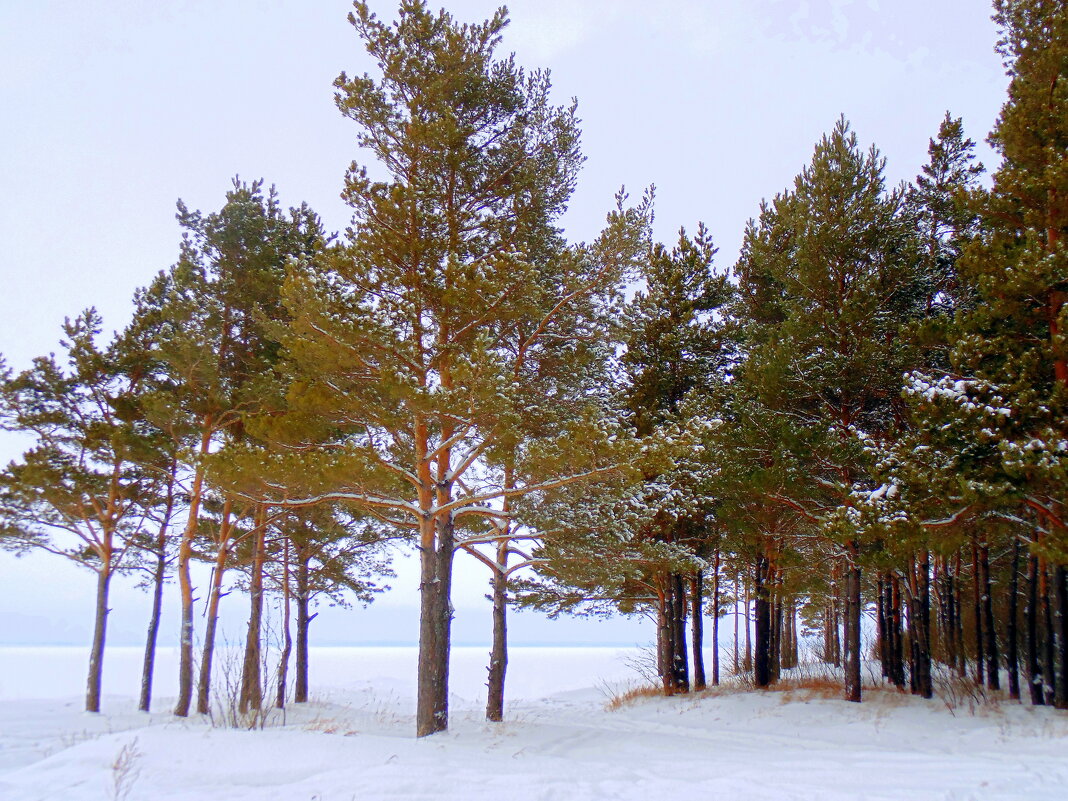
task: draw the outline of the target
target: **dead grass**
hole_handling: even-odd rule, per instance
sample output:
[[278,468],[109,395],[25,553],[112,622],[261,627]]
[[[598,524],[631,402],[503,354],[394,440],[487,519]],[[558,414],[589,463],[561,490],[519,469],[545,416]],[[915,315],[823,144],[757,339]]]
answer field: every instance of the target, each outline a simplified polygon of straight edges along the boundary
[[307,722],[302,727],[304,731],[315,731],[331,735],[350,736],[354,736],[360,733],[356,730],[351,728],[348,722],[339,720],[335,718],[325,717],[320,715]]
[[664,693],[662,687],[646,684],[642,684],[631,687],[609,697],[604,706],[606,711],[614,711],[633,704],[640,700],[656,697],[663,697]]
[[[782,679],[764,691],[781,694],[781,703],[804,702],[817,699],[824,700],[843,700],[844,690],[841,681],[831,677],[814,676],[810,677]],[[908,694],[892,686],[864,686],[862,692],[863,702],[877,702],[881,706],[901,706],[907,703]]]
[[804,700],[815,698],[830,699],[841,698],[843,693],[842,682],[831,676],[803,676],[783,678],[766,688],[765,691],[781,693],[783,704],[795,699]]

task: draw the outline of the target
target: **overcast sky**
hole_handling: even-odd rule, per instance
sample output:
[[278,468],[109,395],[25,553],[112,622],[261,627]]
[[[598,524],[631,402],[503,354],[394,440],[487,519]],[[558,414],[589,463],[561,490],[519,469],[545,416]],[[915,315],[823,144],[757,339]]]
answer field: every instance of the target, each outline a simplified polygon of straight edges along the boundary
[[[345,168],[357,155],[354,126],[334,108],[332,82],[339,72],[361,73],[373,67],[348,23],[346,0],[109,0],[105,3],[1,0],[0,21],[0,351],[17,369],[55,348],[62,319],[88,306],[98,307],[110,327],[126,324],[132,291],[175,260],[179,232],[173,213],[178,197],[194,208],[217,209],[234,174],[276,184],[286,205],[308,201],[333,231],[347,224],[348,212],[338,197]],[[993,48],[996,37],[987,3],[945,0],[514,0],[502,52],[515,51],[522,66],[550,68],[559,104],[578,98],[587,162],[564,226],[575,240],[594,237],[621,184],[637,196],[650,183],[657,186],[656,232],[671,241],[679,227],[705,221],[720,246],[719,269],[734,263],[746,219],[756,214],[760,200],[785,188],[808,161],[816,141],[844,112],[865,146],[875,143],[887,158],[890,182],[912,179],[925,161],[927,144],[947,110],[960,117],[988,166],[995,160],[984,141],[1003,101],[1007,80]],[[88,641],[91,576],[40,556],[17,561],[0,554],[0,642]],[[377,611],[322,619],[322,634],[332,641],[410,640],[415,638],[415,572],[405,568],[390,598]],[[488,636],[484,570],[461,559],[456,601],[459,639],[481,641]],[[519,640],[632,640],[652,633],[626,624],[546,624],[525,615],[516,630]],[[145,596],[121,587],[115,597],[115,639],[137,643],[147,610]],[[482,21],[498,6],[488,0],[453,0],[447,7],[460,20]],[[15,457],[19,443],[0,437],[0,459]],[[380,17],[393,18],[393,2],[371,2]]]

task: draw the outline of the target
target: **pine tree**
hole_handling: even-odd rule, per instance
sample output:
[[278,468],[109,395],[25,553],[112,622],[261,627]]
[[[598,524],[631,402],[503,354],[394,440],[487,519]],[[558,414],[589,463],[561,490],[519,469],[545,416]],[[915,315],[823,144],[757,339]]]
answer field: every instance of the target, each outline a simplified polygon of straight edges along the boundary
[[[627,333],[622,363],[626,376],[623,402],[638,437],[662,436],[665,427],[682,424],[683,403],[689,401],[686,414],[694,414],[701,406],[697,396],[707,397],[710,388],[723,379],[726,354],[719,325],[713,316],[730,295],[725,275],[715,276],[711,266],[716,250],[706,229],[701,224],[694,239],[681,232],[678,244],[672,252],[659,245],[651,250],[643,276],[646,287],[638,292],[624,315],[623,327]],[[658,592],[659,645],[666,689],[671,693],[689,687],[685,652],[686,580],[681,573],[669,569],[649,571]],[[712,503],[694,501],[688,514],[681,516],[656,515],[644,535],[690,551],[697,558],[711,557]],[[690,492],[702,495],[701,479],[695,476],[688,481]],[[661,474],[647,471],[643,480],[654,485],[661,481]],[[701,663],[701,653],[694,651],[695,671]],[[700,577],[705,565],[701,564],[690,572]],[[700,631],[700,618],[693,618],[694,632]],[[699,608],[699,599],[691,598]]]
[[192,475],[188,513],[179,548],[177,567],[181,598],[179,690],[174,713],[187,716],[193,693],[193,589],[190,571],[205,489],[206,458],[213,446],[243,438],[242,416],[257,409],[270,395],[271,365],[278,353],[277,345],[267,331],[268,321],[281,319],[280,291],[287,259],[308,254],[320,247],[324,238],[318,218],[305,206],[284,212],[273,188],[265,194],[261,180],[248,185],[236,179],[221,211],[207,215],[190,211],[179,201],[178,218],[184,230],[179,262],[139,295],[134,325],[154,328],[155,353],[163,379],[147,403],[152,421],[178,439]]
[[97,575],[95,615],[86,694],[86,711],[99,712],[110,584],[114,573],[132,568],[142,521],[148,516],[162,476],[145,467],[157,460],[152,441],[138,414],[138,378],[122,369],[127,364],[115,344],[102,348],[98,342],[103,322],[94,309],[64,323],[66,366],[52,355],[35,359],[32,367],[16,375],[7,374],[0,388],[0,419],[5,429],[30,435],[34,444],[0,475],[0,507],[5,529],[3,546],[19,550],[38,548],[91,568]]
[[958,264],[963,248],[978,233],[978,216],[975,210],[978,181],[985,168],[974,159],[975,143],[964,135],[962,119],[953,117],[947,112],[936,137],[930,140],[928,149],[929,159],[908,192],[907,203],[917,224],[922,256],[921,269],[928,316],[951,317],[956,312],[966,309],[974,301],[969,287],[961,283]]
[[[748,433],[736,440],[743,447],[747,440],[757,446],[747,460],[761,464],[766,499],[795,511],[801,522],[839,545],[846,572],[846,699],[860,701],[861,567],[865,549],[851,520],[857,496],[876,488],[857,439],[885,436],[891,427],[901,374],[911,358],[909,345],[899,329],[916,316],[920,294],[913,245],[901,190],[886,191],[883,177],[884,161],[873,147],[864,154],[844,118],[817,146],[811,164],[797,177],[793,189],[762,207],[760,220],[750,224],[737,270],[740,290],[733,314],[741,330],[744,359],[737,372],[735,414]],[[775,566],[766,547],[757,562],[758,642],[767,642],[761,625],[769,620],[763,586]]]
[[[1036,688],[1045,683],[1049,698],[1068,704],[1068,681],[1053,687],[1051,651],[1041,669],[1037,657],[1037,605],[1068,604],[1064,565],[1068,559],[1068,533],[1063,494],[1068,446],[1064,407],[1068,394],[1068,359],[1064,336],[1068,275],[1063,236],[1068,228],[1068,157],[1068,138],[1066,72],[1068,68],[1068,11],[1061,2],[1001,0],[993,5],[1002,36],[998,48],[1011,79],[1009,95],[990,139],[1003,157],[991,191],[981,200],[981,232],[963,250],[957,266],[963,283],[971,289],[974,304],[956,317],[948,375],[914,373],[906,386],[916,423],[923,433],[926,449],[900,461],[904,470],[922,468],[913,486],[939,482],[962,510],[985,521],[1011,520],[1012,530],[1001,535],[1014,541],[1025,527],[1032,542],[1028,605],[1028,662],[1034,703],[1045,700]],[[986,540],[976,539],[975,582],[987,583]],[[986,621],[976,632],[992,645],[997,642],[989,603],[975,612]],[[1048,631],[1045,640],[1058,643],[1057,661],[1068,663],[1068,631]],[[987,675],[996,680],[996,649],[988,648]],[[1052,592],[1034,592],[1051,572]]]
[[141,586],[151,590],[152,601],[144,654],[139,709],[148,713],[151,706],[157,640],[162,611],[164,585],[167,574],[176,557],[177,545],[172,531],[182,512],[181,461],[178,454],[187,436],[182,420],[156,413],[155,400],[161,391],[169,387],[169,379],[157,353],[161,330],[170,323],[148,310],[159,308],[149,299],[151,290],[141,290],[135,295],[135,316],[117,338],[112,354],[119,366],[139,387],[136,415],[152,445],[149,459],[142,466],[157,478],[154,496],[141,498],[146,512],[146,530],[150,521],[155,532],[146,531],[137,537],[138,567],[142,572]]
[[[291,599],[294,606],[295,636],[292,646],[295,656],[293,700],[298,703],[307,702],[309,689],[309,625],[317,614],[310,611],[318,599],[326,599],[331,606],[349,608],[355,604],[369,605],[379,593],[390,588],[383,581],[393,577],[386,548],[391,544],[390,531],[373,520],[347,514],[345,509],[330,504],[289,510],[278,522],[283,560],[275,559],[271,573],[272,582],[282,594],[285,608]],[[284,647],[279,663],[276,706],[284,705],[288,665],[287,653]],[[289,642],[289,626],[283,623],[283,642]]]
[[560,613],[598,613],[613,602],[626,611],[650,610],[658,622],[658,658],[666,692],[684,691],[689,684],[684,626],[687,609],[685,585],[691,576],[706,568],[705,557],[711,557],[711,506],[706,475],[715,469],[698,446],[703,427],[714,422],[703,398],[712,384],[723,379],[724,346],[714,314],[729,294],[726,279],[711,272],[715,249],[703,225],[692,239],[683,232],[674,250],[658,245],[648,248],[640,275],[645,285],[621,313],[616,334],[625,350],[616,376],[603,376],[616,384],[612,399],[621,429],[616,435],[618,448],[632,452],[626,470],[591,495],[567,486],[522,504],[521,516],[533,531],[549,531],[533,552],[539,579],[520,582],[521,603]]
[[[289,385],[285,415],[261,420],[257,432],[274,443],[273,450],[252,450],[232,464],[242,491],[276,505],[297,506],[334,501],[351,503],[418,538],[421,567],[421,611],[417,734],[426,735],[447,728],[452,563],[458,530],[476,518],[506,519],[500,500],[552,484],[593,478],[612,466],[591,463],[539,483],[506,487],[492,466],[501,464],[496,448],[515,441],[510,428],[525,396],[505,334],[513,320],[533,318],[532,301],[540,304],[538,322],[519,345],[524,351],[553,336],[582,337],[561,327],[568,319],[560,313],[587,283],[616,288],[647,225],[640,211],[620,210],[610,221],[605,261],[574,257],[559,266],[561,279],[552,294],[540,279],[541,253],[571,193],[580,159],[574,107],[553,107],[546,73],[524,73],[510,59],[493,58],[507,19],[502,11],[483,24],[461,25],[446,13],[430,14],[424,2],[405,1],[394,25],[381,22],[360,2],[349,19],[378,65],[380,77],[337,78],[337,106],[362,128],[357,140],[377,161],[386,178],[376,182],[357,164],[348,171],[344,196],[355,212],[346,242],[290,271],[284,299],[293,321],[285,340]],[[605,438],[587,414],[584,429],[552,432],[582,444]],[[552,399],[532,399],[528,414]],[[537,473],[519,465],[520,477]]]

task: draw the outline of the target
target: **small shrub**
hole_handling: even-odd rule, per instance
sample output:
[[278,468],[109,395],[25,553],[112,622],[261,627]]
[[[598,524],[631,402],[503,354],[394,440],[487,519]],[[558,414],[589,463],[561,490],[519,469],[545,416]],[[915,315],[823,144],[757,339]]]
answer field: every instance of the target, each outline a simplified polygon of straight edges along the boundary
[[136,737],[121,748],[111,766],[111,775],[110,796],[116,801],[125,801],[140,775],[140,767],[139,762],[142,756],[137,746],[138,741]]
[[646,645],[638,648],[636,653],[626,655],[622,659],[625,665],[636,673],[645,684],[652,685],[659,684],[660,678],[656,645]]
[[967,707],[969,714],[974,715],[978,707],[989,707],[995,710],[1000,709],[1000,701],[995,694],[989,692],[970,675],[959,673],[954,670],[944,669],[934,671],[932,677],[933,688],[936,696],[942,700],[948,710],[953,714],[959,709]]

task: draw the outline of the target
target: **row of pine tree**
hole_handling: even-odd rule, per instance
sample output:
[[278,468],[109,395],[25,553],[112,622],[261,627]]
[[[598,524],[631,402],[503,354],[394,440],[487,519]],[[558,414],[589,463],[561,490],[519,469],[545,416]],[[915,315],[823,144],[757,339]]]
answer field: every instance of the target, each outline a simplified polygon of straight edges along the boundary
[[[657,671],[668,693],[705,686],[702,619],[713,622],[712,682],[719,682],[719,619],[735,610],[734,670],[751,670],[756,686],[770,686],[811,642],[819,658],[841,668],[847,700],[861,701],[863,659],[876,659],[886,681],[929,698],[939,675],[969,676],[997,690],[1004,676],[1010,695],[1068,707],[1068,11],[1059,0],[995,0],[1010,93],[989,140],[1002,158],[990,181],[974,158],[974,143],[950,113],[930,142],[928,163],[912,185],[886,186],[885,163],[875,147],[864,150],[844,117],[816,145],[811,161],[782,193],[762,204],[746,230],[740,259],[729,272],[714,265],[716,247],[703,224],[670,247],[653,242],[651,191],[634,202],[621,192],[601,234],[588,243],[568,242],[559,225],[582,164],[576,105],[554,106],[548,75],[495,56],[507,19],[503,10],[477,26],[431,12],[421,0],[403,0],[395,23],[378,20],[361,1],[349,19],[377,66],[376,76],[340,75],[335,83],[338,109],[357,124],[357,143],[374,169],[354,162],[344,178],[352,225],[342,235],[328,235],[308,206],[283,210],[273,189],[237,181],[218,213],[192,212],[179,203],[183,233],[178,262],[137,293],[126,329],[104,343],[103,322],[92,309],[64,324],[63,358],[43,357],[18,373],[5,368],[0,389],[2,425],[31,437],[34,444],[0,476],[1,544],[16,551],[33,547],[91,568],[99,581],[86,708],[98,711],[111,578],[136,572],[154,595],[140,706],[150,704],[154,648],[166,578],[176,576],[181,609],[180,680],[174,714],[210,713],[212,663],[221,600],[236,583],[252,600],[240,691],[241,710],[262,708],[265,593],[283,599],[282,658],[276,675],[275,703],[289,697],[288,666],[295,650],[294,701],[308,699],[308,628],[316,595],[368,602],[389,577],[388,548],[412,545],[420,556],[417,734],[447,728],[452,559],[476,558],[491,571],[493,645],[490,657],[487,718],[500,720],[507,666],[507,607],[514,602],[555,613],[646,613],[657,618]],[[739,668],[738,608],[754,637]],[[191,566],[198,560],[212,565],[208,586],[194,586]],[[197,666],[196,603],[205,604]]]

